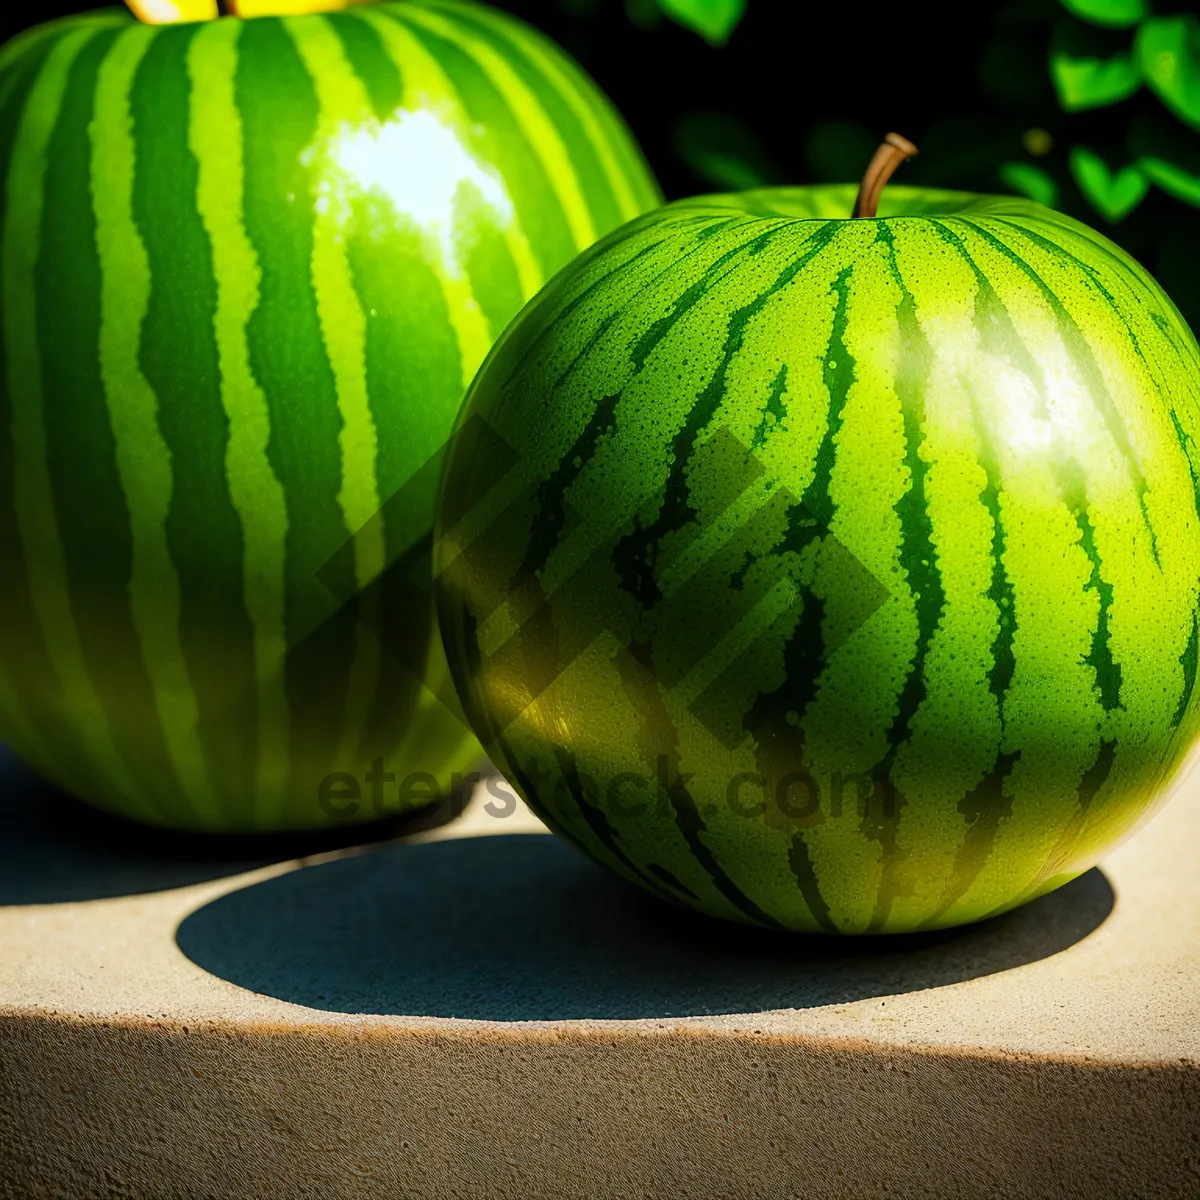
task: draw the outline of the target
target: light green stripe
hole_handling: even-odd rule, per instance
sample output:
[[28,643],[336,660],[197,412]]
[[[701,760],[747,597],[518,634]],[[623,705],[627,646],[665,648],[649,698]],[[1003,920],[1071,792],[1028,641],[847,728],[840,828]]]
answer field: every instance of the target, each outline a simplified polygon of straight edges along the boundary
[[198,162],[197,207],[211,242],[218,297],[214,325],[220,363],[222,400],[230,425],[226,465],[230,495],[244,531],[245,605],[254,627],[258,710],[258,760],[256,776],[256,812],[281,812],[288,769],[289,709],[284,683],[285,648],[285,571],[288,522],[283,487],[270,466],[267,449],[271,431],[268,404],[250,369],[245,327],[258,302],[260,271],[242,219],[243,182],[242,125],[235,99],[236,42],[241,26],[235,21],[218,21],[206,26],[191,42],[188,63],[193,95],[188,143]]
[[57,118],[72,62],[98,29],[90,24],[65,36],[52,52],[30,94],[15,144],[7,182],[7,217],[4,229],[4,327],[14,446],[14,498],[21,539],[26,549],[31,597],[42,622],[48,652],[63,687],[64,702],[87,755],[94,761],[101,785],[97,800],[135,806],[147,819],[155,816],[154,806],[137,785],[115,747],[108,722],[84,663],[79,635],[71,607],[47,461],[35,298],[35,267],[39,254],[47,146]]
[[980,443],[972,422],[971,378],[964,364],[984,357],[974,319],[978,288],[974,274],[950,248],[915,226],[898,223],[894,229],[897,266],[914,301],[916,318],[930,346],[929,372],[924,391],[924,456],[930,464],[924,484],[930,536],[945,601],[937,627],[930,636],[923,669],[928,692],[911,720],[911,736],[897,753],[892,775],[902,793],[918,799],[902,812],[896,834],[916,884],[912,894],[894,900],[892,920],[913,925],[938,904],[945,880],[950,876],[969,825],[957,806],[994,765],[1002,734],[1000,707],[989,685],[998,617],[996,602],[989,597],[993,576],[993,523],[982,498],[988,478],[979,463]]
[[[343,234],[349,215],[346,197],[326,194],[324,207],[318,204],[313,233],[312,277],[325,347],[336,382],[341,423],[342,486],[338,498],[346,528],[354,531],[355,574],[361,593],[386,569],[384,522],[372,519],[380,509],[377,469],[377,433],[370,407],[366,371],[366,317],[354,286]],[[327,22],[309,17],[283,21],[315,86],[321,119],[315,142],[317,154],[346,127],[369,127],[375,123],[370,96],[347,60],[340,40]],[[367,725],[379,671],[379,645],[370,627],[378,627],[367,613],[356,627],[356,645],[340,745],[333,766],[346,771],[354,764],[360,731]],[[378,600],[378,589],[371,589],[362,602]]]
[[589,95],[594,89],[574,71],[570,73],[560,54],[540,37],[519,36],[510,18],[490,8],[480,7],[472,12],[472,17],[494,28],[502,37],[519,42],[522,52],[540,71],[549,85],[556,90],[587,131],[593,149],[600,160],[610,188],[624,217],[630,220],[647,208],[646,198],[635,196],[630,180],[645,172],[628,152],[624,162],[618,160],[618,137],[625,138],[601,107],[605,102],[602,97]]
[[207,816],[217,817],[216,802],[198,732],[199,708],[191,684],[180,638],[180,582],[168,549],[166,527],[173,496],[171,456],[158,425],[158,399],[138,366],[140,331],[149,306],[151,283],[147,254],[134,223],[132,206],[135,154],[129,96],[134,75],[156,32],[151,26],[136,25],[120,36],[100,67],[91,133],[93,196],[101,285],[100,370],[115,442],[115,457],[131,519],[132,561],[129,591],[132,616],[171,758],[188,798],[194,798]]
[[[896,388],[897,355],[902,351],[894,316],[901,297],[885,249],[865,223],[850,222],[838,236],[847,256],[854,256],[855,268],[845,281],[846,303],[841,343],[854,364],[853,381],[846,390],[827,489],[831,507],[830,534],[888,590],[889,600],[872,616],[864,635],[870,643],[895,646],[895,654],[883,661],[868,693],[861,686],[862,643],[853,637],[828,655],[816,694],[801,719],[807,765],[824,789],[833,777],[870,772],[890,751],[889,735],[920,633],[915,602],[901,562],[902,532],[897,503],[909,488],[902,404]],[[845,797],[842,816],[824,821],[803,832],[817,883],[830,906],[833,921],[845,932],[863,932],[870,922],[883,876],[879,843],[864,833],[852,787]],[[831,614],[844,609],[843,581],[835,568],[820,578],[819,588],[828,594]],[[842,863],[863,862],[857,887],[845,887]],[[854,730],[847,731],[846,713],[855,713]],[[835,341],[836,324],[830,323],[830,345]],[[825,405],[834,398],[826,390]]]

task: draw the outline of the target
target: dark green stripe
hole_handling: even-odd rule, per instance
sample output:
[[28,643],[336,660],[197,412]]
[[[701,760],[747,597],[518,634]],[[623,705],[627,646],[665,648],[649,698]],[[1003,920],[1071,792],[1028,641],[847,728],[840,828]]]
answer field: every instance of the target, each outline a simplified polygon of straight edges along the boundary
[[554,746],[554,755],[570,796],[591,833],[634,881],[639,882],[666,901],[677,902],[675,897],[656,876],[643,870],[632,861],[621,846],[618,833],[601,807],[586,795],[587,789],[579,773],[575,755],[565,747]]
[[[1106,739],[1100,742],[1096,758],[1091,766],[1084,774],[1077,790],[1077,807],[1058,838],[1046,861],[1028,890],[1027,895],[1036,892],[1042,883],[1054,876],[1069,862],[1085,830],[1087,819],[1096,796],[1111,774],[1115,761],[1117,746],[1116,740]],[[1006,904],[1002,908],[1009,908],[1012,904]]]
[[533,496],[529,533],[522,561],[508,581],[508,592],[512,593],[534,575],[549,559],[566,526],[569,511],[565,496],[571,484],[591,462],[604,440],[612,436],[616,427],[615,412],[620,394],[612,393],[601,400],[575,442],[562,454],[556,467],[537,487]]
[[[1089,253],[1102,255],[1123,281],[1129,292],[1133,293],[1137,313],[1148,316],[1169,348],[1177,366],[1190,376],[1195,370],[1197,363],[1195,342],[1178,310],[1164,292],[1150,281],[1145,273],[1129,262],[1107,239],[1087,237],[1085,231],[1063,224],[1059,226],[1074,241],[1083,242]],[[1072,254],[1073,259],[1088,271],[1092,278],[1099,283],[1099,274],[1095,267]],[[1008,219],[1000,221],[1021,231],[1025,228],[1022,223]],[[1177,320],[1173,324],[1159,308],[1165,304]]]
[[[788,512],[797,498],[772,477],[764,482],[768,495],[697,568],[687,567],[689,577],[658,604],[646,626],[658,630],[687,629],[685,639],[670,638],[657,644],[659,677],[669,690],[678,685],[740,621],[748,617],[788,569],[773,553],[787,526]],[[761,492],[766,470],[758,458],[720,424],[693,460],[692,469],[708,479],[720,479],[720,489],[706,495],[705,520],[715,527],[753,488]],[[654,569],[667,571],[688,554],[701,530],[699,523],[665,549]],[[727,706],[712,684],[692,707],[693,714],[716,714]],[[717,727],[735,739],[730,748],[746,739],[739,706],[732,721],[718,720]],[[752,565],[771,560],[775,572],[759,571],[748,585],[746,577]],[[749,698],[737,687],[736,691],[748,704]]]
[[[1198,642],[1200,635],[1200,615],[1194,615],[1189,639],[1180,661],[1183,672],[1183,689],[1172,720],[1172,727],[1177,728],[1183,720],[1190,704],[1196,681]],[[1183,428],[1176,412],[1172,410],[1170,415],[1179,445],[1185,454],[1192,486],[1196,514],[1200,519],[1200,467],[1197,462],[1196,444]]]
[[[1157,374],[1147,357],[1131,318],[1131,314],[1123,310],[1113,293],[1106,287],[1096,266],[1073,253],[1065,246],[1053,242],[1018,222],[1000,219],[997,223],[1010,228],[1050,256],[1083,273],[1095,288],[1117,320],[1136,355],[1150,374]],[[1167,337],[1167,341],[1180,365],[1189,371],[1194,363],[1182,359],[1172,339]],[[1151,296],[1144,286],[1140,290],[1149,302],[1157,306],[1161,302],[1159,297]],[[1092,243],[1088,243],[1091,249],[1102,249]],[[1161,383],[1161,372],[1157,372]]]
[[987,595],[996,608],[997,631],[991,647],[991,665],[989,669],[989,687],[996,701],[1002,725],[1005,719],[1006,694],[1015,672],[1016,661],[1014,645],[1017,623],[1013,583],[1005,566],[1006,538],[999,498],[1001,490],[999,460],[989,420],[973,397],[971,401],[972,420],[980,445],[979,462],[985,473],[985,485],[979,496],[992,524],[992,577]]
[[1115,739],[1106,739],[1101,741],[1095,762],[1082,779],[1078,789],[1078,799],[1081,812],[1087,812],[1100,789],[1110,776],[1115,760],[1118,744]]
[[[680,321],[705,297],[720,278],[722,270],[731,264],[738,265],[764,251],[784,232],[790,231],[790,226],[774,227],[762,232],[755,232],[753,226],[748,227],[749,237],[723,253],[704,269],[704,273],[672,302],[668,311],[654,321],[632,346],[629,356],[636,371],[641,371],[647,360]],[[745,322],[766,303],[761,295],[744,308],[731,315],[729,337],[737,336],[739,345]],[[711,238],[718,231],[714,229],[704,232]]]
[[257,685],[253,626],[244,604],[244,536],[225,477],[230,425],[222,402],[219,361],[214,326],[217,298],[211,247],[197,208],[198,165],[188,145],[189,93],[187,54],[199,24],[159,30],[137,70],[130,93],[135,149],[132,215],[148,258],[151,288],[139,349],[139,364],[158,401],[158,423],[171,457],[174,484],[166,528],[170,555],[180,581],[180,639],[199,712],[198,733],[223,801],[241,806],[246,789],[252,786],[256,759]]
[[1020,757],[1020,753],[997,752],[992,766],[977,785],[958,803],[958,810],[966,822],[967,830],[957,852],[950,879],[936,907],[920,926],[926,929],[934,927],[946,911],[962,898],[976,881],[991,858],[1001,824],[1011,818],[1013,798],[1006,785],[1010,774]]
[[910,485],[895,505],[901,528],[900,562],[914,597],[918,626],[917,643],[887,740],[890,750],[871,773],[878,786],[888,786],[891,804],[875,815],[868,813],[862,821],[863,832],[882,846],[883,874],[869,928],[870,932],[883,929],[895,900],[911,892],[911,882],[904,878],[904,853],[899,847],[895,836],[907,799],[891,784],[890,775],[899,750],[910,737],[915,716],[926,696],[925,662],[931,640],[941,618],[945,599],[925,493],[929,466],[919,452],[924,439],[924,393],[932,361],[932,351],[916,316],[915,302],[898,267],[893,238],[885,223],[877,224],[879,238],[887,248],[889,267],[901,295],[896,314],[901,350],[894,386],[902,408],[905,442],[905,460],[910,476]]
[[[50,52],[68,31],[62,30],[57,33],[34,41],[26,52],[10,64],[0,76],[0,137],[3,148],[3,164],[7,170],[16,133],[28,95]],[[6,204],[4,189],[0,189],[0,205]]]
[[1187,713],[1195,688],[1197,673],[1198,651],[1200,651],[1200,616],[1194,615],[1190,636],[1180,660],[1183,676],[1183,688],[1172,719],[1172,728],[1178,728]]
[[[1087,661],[1094,669],[1101,702],[1108,712],[1119,706],[1121,667],[1113,659],[1109,637],[1109,619],[1114,589],[1103,577],[1102,566],[1087,508],[1086,481],[1082,464],[1073,458],[1055,464],[1056,481],[1061,497],[1080,530],[1081,544],[1092,568],[1088,586],[1096,591],[1100,600],[1099,615]],[[977,282],[976,325],[984,348],[990,353],[1007,358],[1034,383],[1038,416],[1048,420],[1045,379],[1040,367],[1022,340],[1005,306],[957,236],[942,225],[934,223],[942,237],[971,267]],[[975,424],[985,448],[985,467],[991,480],[997,459],[985,417],[975,409]],[[998,564],[1003,551],[1003,536],[1001,530],[1001,545],[993,551]],[[993,516],[996,530],[1000,530],[998,505]],[[1011,612],[1012,596],[1009,587],[1009,608]],[[1009,669],[1004,687],[1013,674]]]
[[699,905],[699,897],[693,891],[680,881],[676,875],[660,864],[655,862],[647,862],[646,869],[676,892]]
[[1176,411],[1172,408],[1170,412],[1171,421],[1180,447],[1185,454],[1192,486],[1195,511],[1200,519],[1200,459],[1194,439],[1184,429]]
[[1113,598],[1113,585],[1104,579],[1101,558],[1095,542],[1095,532],[1087,509],[1086,480],[1076,460],[1059,465],[1065,502],[1072,514],[1080,531],[1080,542],[1092,569],[1087,587],[1095,591],[1099,599],[1099,614],[1092,638],[1092,645],[1086,660],[1094,670],[1100,702],[1107,713],[1119,708],[1122,679],[1121,666],[1113,658],[1109,637],[1109,621]]
[[[768,782],[768,794],[773,795],[780,780],[790,773],[807,772],[803,721],[817,693],[825,657],[824,600],[810,592],[791,615],[791,627],[783,646],[784,682],[773,692],[760,695],[747,712],[743,725],[755,739],[757,769]],[[843,425],[846,399],[857,377],[857,364],[846,343],[851,267],[846,267],[830,285],[837,300],[824,356],[823,375],[828,401],[826,428],[815,454],[813,474],[801,500],[788,506],[786,532],[775,553],[799,555],[811,542],[827,535],[836,510],[830,488],[837,451],[836,439]],[[827,902],[823,899],[802,831],[794,834],[789,860],[806,904],[822,928],[836,933]],[[812,823],[823,823],[823,814],[817,813]]]
[[[1053,257],[1085,273],[1127,337],[1131,347],[1164,398],[1172,399],[1176,381],[1161,369],[1148,355],[1135,327],[1138,317],[1146,310],[1138,303],[1134,313],[1127,312],[1103,282],[1095,266],[1074,254],[1065,247],[1056,244],[1012,221],[1002,221]],[[1150,293],[1143,283],[1139,290],[1153,307],[1150,312],[1153,326],[1161,333],[1176,364],[1189,379],[1195,377],[1196,356],[1183,354],[1171,331],[1162,326],[1162,314],[1156,310],[1162,298]],[[1118,262],[1112,255],[1108,254],[1110,260]]]
[[[759,695],[747,712],[743,725],[753,735],[756,767],[765,781],[766,802],[778,804],[779,792],[789,776],[809,774],[802,718],[816,697],[825,650],[824,635],[825,600],[810,591],[778,624],[789,631],[783,646],[783,682],[775,691]],[[828,932],[837,931],[825,901],[801,829],[793,834],[788,860],[804,900],[819,925]],[[807,827],[823,824],[826,816],[819,808],[806,822]],[[781,629],[773,629],[776,647]]]
[[380,8],[380,14],[398,22],[433,56],[455,90],[472,126],[484,131],[478,135],[486,147],[482,156],[501,172],[522,228],[530,235],[530,245],[546,279],[572,259],[582,247],[576,247],[566,214],[559,203],[548,175],[502,95],[480,67],[460,46],[425,29],[417,21],[407,23],[403,6]]
[[[639,738],[646,761],[662,759],[672,777],[680,770],[678,733],[664,704],[650,643],[634,642],[617,660],[623,687],[639,718]],[[697,865],[704,870],[715,887],[736,909],[754,923],[777,927],[781,925],[745,894],[727,874],[703,839],[707,828],[687,787],[677,786],[670,792],[669,801],[674,819]]]
[[[380,501],[385,504],[414,476],[423,463],[441,451],[463,396],[462,362],[443,288],[427,261],[422,233],[413,228],[381,225],[380,198],[368,196],[354,200],[346,230],[346,250],[353,285],[366,319],[365,372],[368,400],[377,435],[376,473]],[[419,531],[393,520],[385,525],[389,562],[408,548]],[[433,495],[429,496],[429,518],[432,525]]]
[[[520,759],[509,746],[503,734],[498,734],[489,742],[489,746],[494,748],[493,758],[499,760],[494,763],[509,781],[518,789],[522,798],[533,814],[546,825],[548,829],[574,847],[585,857],[593,857],[591,850],[570,830],[566,828],[553,812],[540,800],[539,789],[541,776],[537,782],[527,774],[520,764]],[[477,724],[476,729],[485,727]],[[471,646],[478,645],[473,640]]]
[[781,366],[772,384],[765,402],[761,418],[752,436],[750,448],[751,452],[763,449],[772,434],[781,429],[787,415],[786,406],[783,398],[786,393],[788,381],[788,365],[785,361]]
[[[1003,221],[1051,255],[1087,273],[1099,293],[1127,336],[1135,353],[1157,386],[1161,396],[1171,406],[1176,402],[1177,378],[1164,373],[1146,354],[1134,326],[1136,322],[1131,314],[1124,311],[1112,293],[1104,286],[1095,267],[1067,250],[1014,222]],[[1197,363],[1194,353],[1184,354],[1172,331],[1164,327],[1163,318],[1157,307],[1161,302],[1161,297],[1152,293],[1142,280],[1138,280],[1139,290],[1151,306],[1150,313],[1154,325],[1163,336],[1177,367],[1181,369],[1185,378],[1194,379]],[[1137,279],[1119,259],[1109,251],[1105,250],[1106,256],[1124,270],[1122,274]],[[1178,433],[1179,424],[1172,406],[1171,417]],[[1144,313],[1145,309],[1138,305],[1137,314]],[[1156,545],[1151,529],[1152,547]],[[1196,510],[1200,516],[1200,503]]]
[[[1089,586],[1097,589],[1101,602],[1100,614],[1088,660],[1094,667],[1102,701],[1109,712],[1118,705],[1121,676],[1120,666],[1113,661],[1108,635],[1108,616],[1112,599],[1112,586],[1103,579],[1100,560],[1086,506],[1086,485],[1081,464],[1073,459],[1057,466],[1057,478],[1060,494],[1080,529],[1083,548],[1093,566]],[[1034,384],[1041,416],[1048,417],[1045,401],[1045,382],[1040,368],[1021,339],[1006,309],[957,236],[943,226],[937,226],[945,239],[969,263],[978,283],[976,322],[985,349],[994,354],[1005,354]],[[985,464],[990,484],[997,460],[985,419],[977,410],[974,423],[985,444]],[[1004,552],[998,505],[992,519],[1001,535],[1001,545],[994,553],[997,564]],[[1004,688],[1013,673],[1008,669]],[[1009,611],[1013,601],[1009,587]]]
[[6,76],[30,56],[40,54],[44,42],[57,43],[66,36],[88,28],[95,32],[106,29],[119,29],[136,24],[136,18],[126,8],[108,7],[91,12],[54,18],[17,33],[0,47],[0,75]]
[[829,933],[838,933],[839,929],[833,919],[828,905],[820,891],[819,884],[807,845],[802,834],[797,833],[793,836],[789,850],[789,865],[804,900],[822,930]]
[[398,65],[388,53],[377,30],[362,15],[352,11],[326,14],[323,19],[332,27],[340,42],[352,70],[365,89],[379,122],[384,123],[395,118],[403,98],[403,82]]
[[[348,538],[338,501],[341,479],[339,438],[342,426],[333,374],[324,347],[311,274],[315,193],[302,158],[317,132],[319,112],[314,86],[291,40],[278,19],[262,18],[242,24],[234,90],[243,119],[245,229],[261,270],[259,302],[246,327],[250,367],[265,396],[271,419],[268,459],[284,490],[287,515],[285,627],[290,652],[286,672],[286,688],[293,718],[292,742],[297,773],[292,790],[309,786],[303,778],[304,760],[327,761],[338,738],[357,637],[354,613],[344,610],[313,633],[328,609],[328,595],[316,580],[316,573]],[[355,594],[352,560],[342,559],[347,578],[337,581],[339,594]]]
[[[611,620],[611,611],[587,605],[595,595],[595,581],[604,576],[609,564],[603,545],[586,560],[555,593],[552,604],[536,578],[529,580],[523,595],[518,594],[514,608],[531,612],[513,635],[490,656],[487,671],[497,678],[511,681],[511,686],[493,696],[489,724],[503,728],[518,718],[526,705],[543,694],[606,628],[617,630],[619,622]],[[555,618],[555,611],[579,611],[582,617],[561,628]],[[471,547],[472,555],[485,549],[484,538]]]
[[[742,345],[746,329],[755,316],[833,241],[839,226],[829,222],[816,228],[802,243],[792,262],[759,294],[729,315],[721,357],[713,374],[672,439],[669,470],[657,516],[649,525],[641,525],[617,544],[612,555],[624,588],[646,609],[652,609],[663,598],[654,570],[655,550],[664,537],[698,518],[688,496],[687,469],[699,434],[707,427],[725,398],[728,369]],[[759,235],[721,255],[700,280],[685,292],[666,315],[655,322],[639,341],[630,355],[639,369],[658,344],[714,284],[716,272],[735,260],[740,263],[767,249],[781,237],[794,232],[794,223],[786,223]]]
[[[752,922],[780,928],[782,924],[767,913],[738,887],[719,863],[716,856],[704,840],[707,827],[692,796],[685,788],[679,787],[672,792],[672,806],[676,823],[698,865],[704,869],[722,895]],[[677,760],[671,762],[671,770],[679,768]]]
[[[672,240],[682,243],[681,228],[672,223],[662,238],[644,241],[626,236],[611,235],[580,256],[575,265],[576,272],[583,272],[595,259],[614,256],[606,253],[620,243],[637,247],[634,253],[598,275],[550,318],[541,318],[540,306],[556,302],[553,289],[547,289],[513,328],[513,335],[504,340],[508,369],[500,386],[502,391],[510,388],[518,375],[532,363],[537,363],[537,354],[550,339],[558,335],[562,324],[581,309],[592,310],[591,301],[621,275],[636,271],[642,260]],[[706,240],[737,221],[725,219],[694,232],[690,228],[682,231],[692,235],[693,241],[686,249],[680,248],[667,265],[642,283],[641,290],[647,291],[661,280],[689,262],[690,256],[702,249]],[[580,351],[552,381],[551,386],[556,388],[562,385],[590,350],[622,314],[621,306],[610,308],[593,331],[584,338]],[[534,311],[539,311],[539,320],[532,317]]]
[[534,34],[524,31],[519,39],[475,15],[469,8],[456,8],[453,13],[455,24],[464,28],[499,54],[533,95],[560,135],[566,148],[571,170],[577,179],[598,233],[614,229],[624,220],[591,137],[564,97],[534,64],[525,51],[524,45]]
[[[1034,416],[1040,420],[1049,420],[1046,381],[1041,365],[1022,339],[1006,306],[961,239],[945,225],[934,220],[933,227],[940,237],[964,262],[972,272],[976,285],[976,298],[973,322],[982,346],[986,353],[1007,361],[1031,382],[1034,393]],[[990,433],[976,421],[977,429],[990,440]],[[992,450],[992,462],[997,463],[999,459]]]
[[[830,286],[837,300],[822,367],[823,382],[829,398],[826,427],[815,456],[813,475],[803,495],[801,509],[794,510],[794,516],[811,518],[818,530],[827,533],[835,514],[835,505],[830,488],[837,451],[837,438],[843,426],[845,407],[849,392],[857,377],[855,359],[850,352],[845,339],[848,319],[849,289],[853,268],[849,266],[842,270]],[[789,542],[788,548],[803,549]],[[801,533],[798,527],[793,537]]]
[[133,549],[129,513],[116,460],[116,447],[100,372],[101,277],[91,196],[89,127],[99,68],[119,29],[102,31],[84,47],[71,69],[60,115],[48,145],[40,257],[35,271],[36,307],[44,389],[43,403],[47,457],[73,615],[78,629],[82,655],[120,752],[133,775],[151,796],[166,798],[184,795],[168,750],[129,602]]
[[494,211],[477,189],[471,186],[460,186],[453,203],[453,222],[456,246],[465,270],[473,296],[486,318],[492,340],[498,339],[511,320],[521,309],[525,300],[518,268],[507,240],[498,226]]
[[[41,623],[30,592],[26,555],[17,520],[15,489],[15,448],[13,442],[13,399],[9,391],[5,341],[0,337],[0,581],[0,669],[19,691],[21,704],[36,732],[51,743],[65,773],[85,779],[91,768],[81,762],[75,739],[51,738],[57,727],[55,718],[65,707],[65,696],[48,651]],[[4,73],[0,115],[0,181],[7,178],[14,145],[28,96],[53,46],[60,40],[61,34],[40,39]],[[0,188],[0,232],[7,223],[7,188]],[[3,252],[3,240],[0,236],[0,256]]]

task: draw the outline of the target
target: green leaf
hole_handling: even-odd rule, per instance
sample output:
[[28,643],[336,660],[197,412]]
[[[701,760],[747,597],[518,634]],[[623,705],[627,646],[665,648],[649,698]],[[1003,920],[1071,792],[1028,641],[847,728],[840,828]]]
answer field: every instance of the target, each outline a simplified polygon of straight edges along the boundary
[[1141,83],[1140,73],[1130,54],[1120,53],[1107,59],[1073,57],[1065,53],[1059,52],[1051,54],[1050,69],[1061,107],[1068,112],[1076,112],[1115,104],[1129,97],[1137,91]]
[[1070,152],[1069,161],[1072,174],[1081,191],[1091,204],[1109,223],[1116,224],[1130,214],[1145,199],[1150,181],[1136,164],[1130,164],[1114,173],[1095,151],[1077,145]]
[[1049,174],[1040,168],[1028,163],[1018,162],[1005,162],[999,169],[999,176],[1002,182],[1012,190],[1029,198],[1047,207],[1054,207],[1057,202],[1059,194],[1058,185]]
[[1129,150],[1138,165],[1154,185],[1175,198],[1195,207],[1200,207],[1200,139],[1165,115],[1161,118],[1139,117],[1130,128]]
[[688,115],[680,120],[675,129],[675,148],[697,177],[719,188],[738,191],[763,186],[772,181],[775,175],[769,156],[754,132],[740,120],[728,114],[703,112]]
[[1139,29],[1135,46],[1142,73],[1151,88],[1168,109],[1193,126],[1200,128],[1200,20],[1191,14],[1147,20]]
[[1064,7],[1075,16],[1090,23],[1111,28],[1128,28],[1134,26],[1148,14],[1149,7],[1145,0],[1061,0]]
[[1120,36],[1081,23],[1064,16],[1056,24],[1051,35],[1049,62],[1050,74],[1062,109],[1072,113],[1119,103],[1138,90],[1142,82],[1140,71],[1131,51],[1122,48]]
[[1138,165],[1151,182],[1171,196],[1200,209],[1200,176],[1187,171],[1178,165],[1167,160],[1151,157],[1146,157],[1138,160]]
[[726,43],[744,16],[747,0],[658,0],[659,5],[668,16],[679,24],[694,31],[714,45],[720,46]]

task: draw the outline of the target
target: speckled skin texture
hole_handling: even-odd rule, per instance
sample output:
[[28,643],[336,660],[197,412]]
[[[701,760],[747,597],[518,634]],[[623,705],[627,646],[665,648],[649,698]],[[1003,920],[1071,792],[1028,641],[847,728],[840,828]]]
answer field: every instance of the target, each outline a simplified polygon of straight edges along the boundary
[[[482,788],[461,821],[364,852],[337,850],[263,867],[264,854],[191,862],[112,841],[72,858],[67,818],[74,814],[0,754],[0,819],[9,835],[0,858],[0,1197],[99,1200],[456,1197],[851,1197],[1195,1197],[1200,1187],[1200,780],[1193,776],[1159,816],[1096,871],[1011,915],[975,929],[874,943],[775,937],[662,909],[545,835],[525,812],[489,816]],[[517,870],[470,879],[489,855],[510,844]]]
[[1200,514],[1200,350],[1171,303],[1145,271],[1096,231],[1025,200],[888,187],[877,219],[849,219],[854,190],[834,185],[681,200],[625,225],[562,271],[508,328],[471,387],[446,464],[438,543],[441,626],[458,691],[490,758],[552,829],[618,874],[684,906],[739,922],[810,932],[856,934],[940,929],[992,916],[1062,885],[1106,856],[1163,791],[1200,729]]

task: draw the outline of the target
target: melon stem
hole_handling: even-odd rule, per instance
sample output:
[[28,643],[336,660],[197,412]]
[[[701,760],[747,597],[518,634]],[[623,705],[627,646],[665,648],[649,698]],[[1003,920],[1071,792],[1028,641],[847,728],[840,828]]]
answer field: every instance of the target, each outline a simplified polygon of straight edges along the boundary
[[907,139],[894,132],[889,132],[874,154],[863,176],[853,212],[853,218],[876,218],[879,200],[883,190],[900,163],[918,153],[917,147]]

